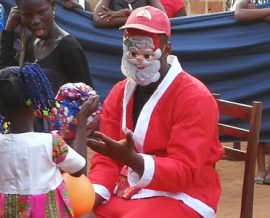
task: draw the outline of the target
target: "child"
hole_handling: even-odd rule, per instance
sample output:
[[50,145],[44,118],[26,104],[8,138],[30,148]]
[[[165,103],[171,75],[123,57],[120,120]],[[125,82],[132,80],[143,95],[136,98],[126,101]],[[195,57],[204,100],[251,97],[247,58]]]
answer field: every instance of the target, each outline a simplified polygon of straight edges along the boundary
[[258,184],[265,184],[270,185],[270,161],[268,161],[268,167],[266,167],[266,156],[269,155],[270,155],[270,143],[264,142],[260,142],[259,144],[257,157],[258,165],[258,169],[257,174],[255,178],[255,182]]
[[86,162],[84,158],[76,152],[81,148],[86,146],[86,122],[89,115],[96,111],[98,105],[99,97],[95,96],[89,97],[82,106],[77,118],[78,124],[74,142],[74,150],[66,144],[64,140],[58,135],[50,133],[41,133],[33,132],[33,124],[35,116],[35,110],[41,110],[50,117],[50,111],[54,106],[54,96],[47,78],[37,64],[32,64],[21,67],[12,67],[6,68],[0,71],[0,114],[4,116],[5,121],[9,121],[9,128],[4,130],[6,134],[0,134],[0,217],[40,217],[44,218],[63,217],[73,217],[73,214],[65,185],[61,174],[60,169],[76,177],[80,176],[84,167]]

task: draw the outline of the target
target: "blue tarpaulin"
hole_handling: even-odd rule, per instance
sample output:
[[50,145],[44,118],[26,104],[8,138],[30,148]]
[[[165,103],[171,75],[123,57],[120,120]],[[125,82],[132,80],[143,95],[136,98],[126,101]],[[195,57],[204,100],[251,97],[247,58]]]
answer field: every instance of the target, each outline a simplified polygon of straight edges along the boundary
[[[263,101],[263,119],[261,133],[261,140],[270,141],[270,24],[260,21],[243,24],[239,24],[235,20],[232,12],[220,13],[196,16],[191,16],[171,19],[172,27],[172,37],[171,41],[173,50],[173,54],[177,55],[184,69],[191,74],[203,81],[212,92],[221,94],[222,98],[249,104],[254,100]],[[124,78],[120,70],[122,50],[122,32],[116,28],[96,28],[92,23],[92,13],[83,11],[65,10],[60,5],[56,5],[56,20],[59,25],[71,34],[77,38],[86,53],[95,88],[103,100],[113,85],[118,81]],[[8,14],[10,7],[14,5],[14,0],[0,0]]]

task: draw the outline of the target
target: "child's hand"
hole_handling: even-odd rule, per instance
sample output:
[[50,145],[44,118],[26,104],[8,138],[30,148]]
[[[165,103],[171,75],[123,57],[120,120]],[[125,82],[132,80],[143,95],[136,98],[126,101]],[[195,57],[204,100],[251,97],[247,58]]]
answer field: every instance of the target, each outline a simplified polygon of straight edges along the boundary
[[91,96],[85,101],[81,107],[80,112],[78,114],[78,119],[86,119],[98,109],[98,106],[100,97],[97,95],[95,96]]
[[21,24],[21,18],[19,10],[17,6],[13,7],[12,7],[10,11],[9,15],[7,19],[6,26],[6,30],[9,31],[14,31],[17,27],[18,26]]

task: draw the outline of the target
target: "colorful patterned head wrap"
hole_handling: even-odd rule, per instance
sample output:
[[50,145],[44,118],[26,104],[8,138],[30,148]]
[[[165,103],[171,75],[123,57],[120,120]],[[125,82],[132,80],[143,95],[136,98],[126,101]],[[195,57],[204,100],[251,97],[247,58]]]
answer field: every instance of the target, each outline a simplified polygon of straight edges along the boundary
[[[77,121],[76,117],[79,111],[82,104],[87,100],[90,95],[96,95],[96,92],[89,86],[83,83],[68,83],[61,86],[55,98],[57,102],[56,105],[56,118],[52,126],[52,130],[58,130],[58,134],[61,135],[69,144],[74,139],[77,125]],[[99,119],[99,116],[101,112],[101,106],[99,106],[98,110],[89,117],[87,121],[87,134],[88,136],[95,127]]]

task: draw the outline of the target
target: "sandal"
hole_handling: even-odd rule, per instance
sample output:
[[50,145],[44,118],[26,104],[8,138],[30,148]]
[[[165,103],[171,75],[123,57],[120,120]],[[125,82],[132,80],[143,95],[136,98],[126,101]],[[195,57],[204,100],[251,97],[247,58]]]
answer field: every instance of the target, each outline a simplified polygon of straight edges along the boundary
[[[256,176],[255,179],[254,179],[256,184],[264,184],[265,181],[265,178],[260,176]],[[269,182],[270,182],[270,176],[269,176]],[[269,184],[270,184],[270,183]]]
[[269,185],[270,185],[270,175],[269,174],[265,176],[263,183]]

